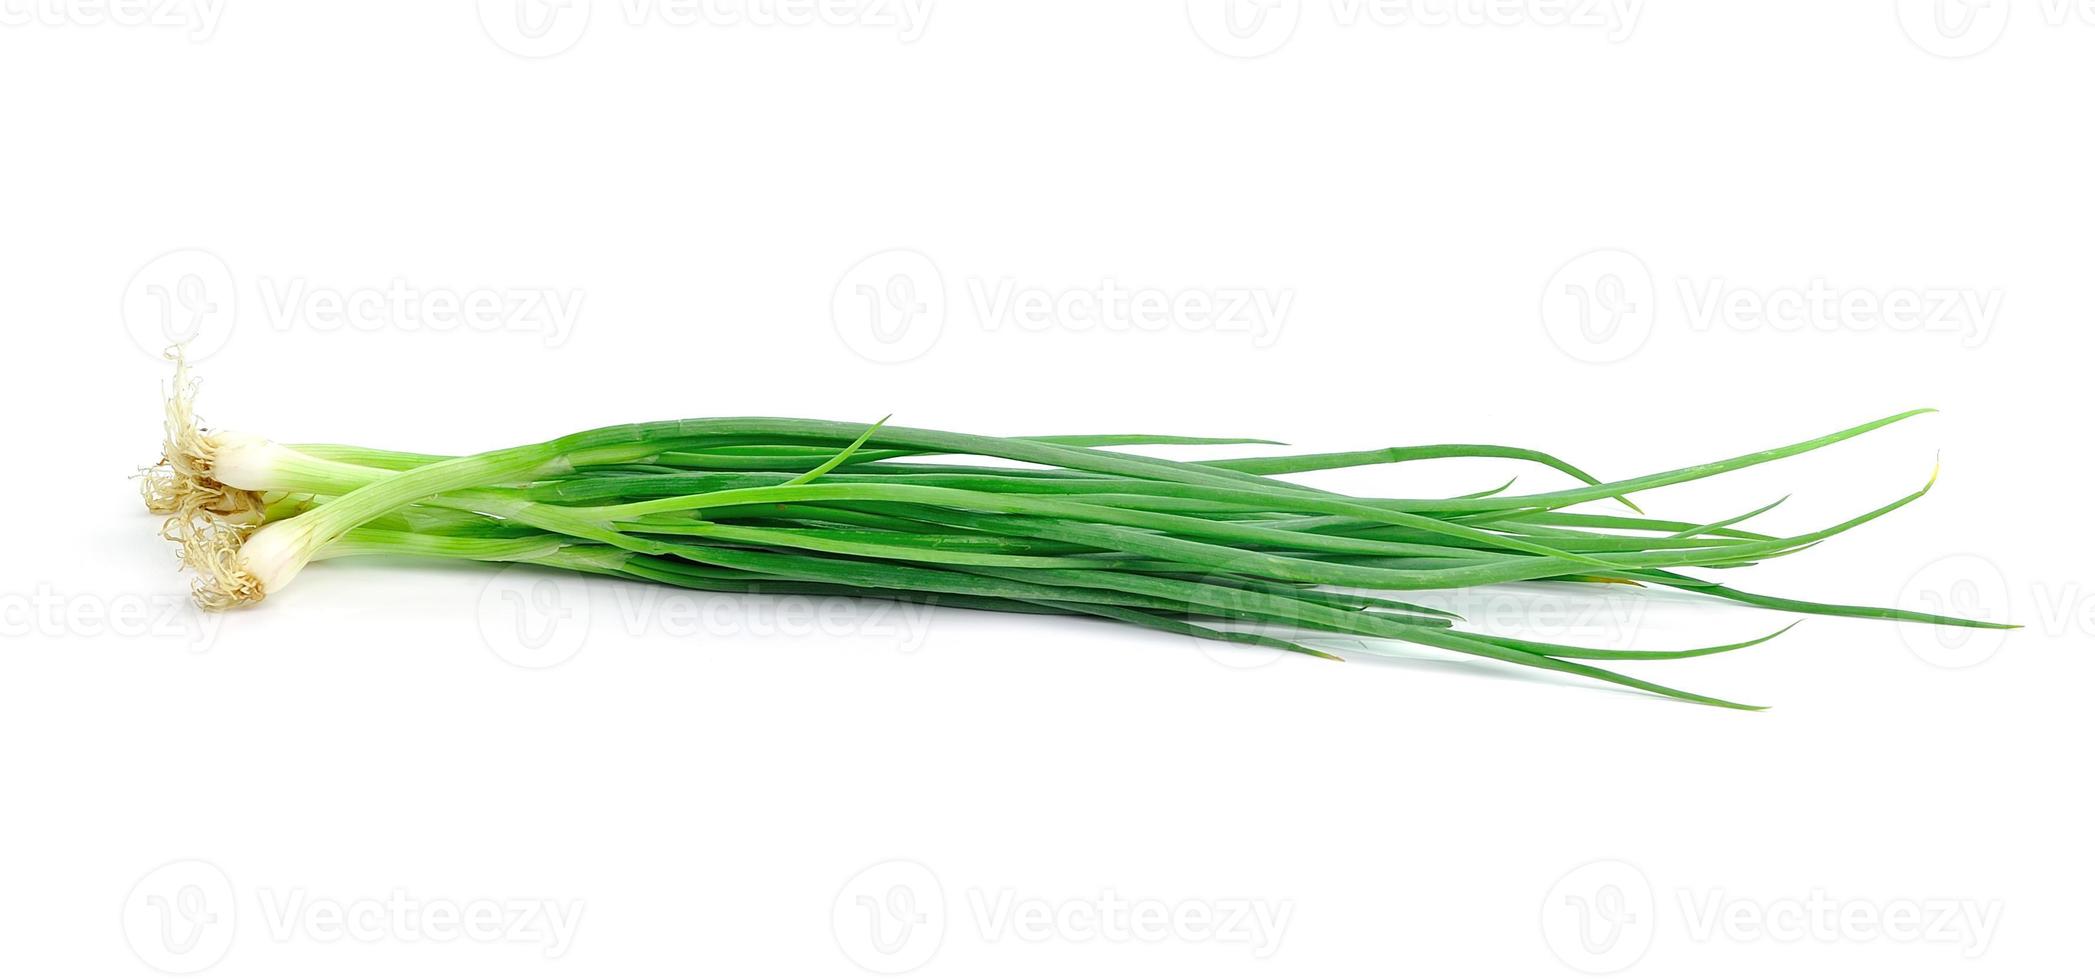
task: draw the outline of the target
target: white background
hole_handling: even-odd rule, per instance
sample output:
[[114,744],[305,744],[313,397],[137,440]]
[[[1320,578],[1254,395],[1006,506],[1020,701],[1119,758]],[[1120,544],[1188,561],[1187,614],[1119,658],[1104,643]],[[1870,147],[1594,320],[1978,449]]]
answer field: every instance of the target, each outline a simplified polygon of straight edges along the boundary
[[[0,657],[0,972],[24,976],[370,976],[863,975],[863,965],[921,976],[1532,976],[1622,966],[1629,976],[2044,976],[2084,969],[2091,872],[2085,758],[2094,598],[2084,578],[2089,235],[2089,17],[2042,3],[1644,3],[1599,25],[1557,24],[1554,5],[1420,4],[1398,25],[1327,0],[1283,1],[1242,38],[1205,2],[935,3],[927,23],[758,24],[763,7],[557,6],[540,41],[519,35],[509,3],[154,4],[170,23],[115,23],[100,3],[1,0],[0,310],[10,330],[5,655]],[[1756,527],[1804,531],[1896,498],[1945,465],[1933,495],[1876,525],[1726,581],[1802,598],[1949,609],[2028,624],[2017,634],[1963,635],[1819,618],[1761,649],[1634,672],[1775,710],[1731,713],[1478,664],[1355,656],[1347,665],[1243,655],[1110,626],[940,612],[919,633],[887,609],[718,599],[441,565],[323,564],[260,608],[214,619],[182,611],[183,581],[125,477],[155,455],[165,311],[199,314],[207,422],[287,439],[471,452],[605,423],[690,415],[785,414],[998,432],[1158,431],[1278,437],[1309,451],[1460,440],[1537,445],[1613,479],[1785,443],[1914,406],[1943,409],[1856,443],[1642,500],[1654,512],[1708,521],[1797,492]],[[1591,590],[1445,597],[1495,629],[1583,642],[1666,646],[1754,635],[1792,616]],[[1080,303],[1110,282],[1195,303],[1244,295],[1286,305],[1278,320],[1216,324],[1188,305],[1154,331],[1098,322]],[[1531,466],[1487,463],[1365,469],[1322,484],[1399,495],[1562,483]],[[529,934],[428,939],[445,912],[487,902],[582,915],[560,954]],[[413,307],[342,322],[327,304],[396,288],[423,302],[488,295],[518,316],[485,330]],[[983,317],[979,294],[1041,292],[1068,314],[1030,327]],[[1188,924],[1146,940],[1090,924],[1113,901],[1160,909]],[[399,896],[418,910],[341,937],[325,917]],[[1263,938],[1198,923],[1244,907],[1285,918]],[[551,610],[554,646],[525,647],[514,622]],[[1932,321],[1894,326],[1867,311],[1912,297]],[[1805,288],[1833,295],[1832,321],[1784,305]],[[1851,923],[1830,931],[1787,916],[1811,901]],[[1036,933],[1003,917],[1018,907],[1062,913]],[[564,326],[515,304],[581,302]],[[1913,911],[1930,939],[1872,928]],[[864,22],[903,8],[839,5]]]

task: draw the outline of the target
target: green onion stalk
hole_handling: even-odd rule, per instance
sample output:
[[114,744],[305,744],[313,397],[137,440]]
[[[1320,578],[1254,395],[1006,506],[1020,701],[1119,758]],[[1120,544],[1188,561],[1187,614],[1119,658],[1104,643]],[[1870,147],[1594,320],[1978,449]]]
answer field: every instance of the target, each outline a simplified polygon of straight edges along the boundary
[[[888,425],[787,418],[693,418],[611,426],[467,456],[440,456],[330,443],[282,444],[255,435],[205,430],[194,418],[195,386],[177,352],[160,462],[145,472],[143,497],[196,577],[195,599],[209,610],[249,605],[287,588],[310,561],[369,555],[522,563],[688,589],[860,596],[1028,614],[1085,616],[1208,639],[1266,646],[1334,660],[1327,637],[1396,641],[1584,677],[1700,704],[1752,708],[1631,678],[1593,662],[1692,658],[1750,647],[1780,634],[1688,650],[1600,650],[1490,635],[1463,628],[1454,614],[1399,598],[1405,593],[1543,581],[1670,588],[1735,603],[1794,612],[1985,628],[2003,625],[1904,610],[1794,600],[1739,591],[1687,571],[1734,568],[1792,554],[1914,503],[1934,483],[1829,527],[1778,535],[1743,528],[1775,505],[1716,521],[1665,520],[1644,514],[1629,497],[1821,449],[1922,413],[1908,411],[1775,449],[1608,483],[1546,452],[1489,444],[1438,444],[1335,453],[1171,460],[1134,453],[1129,447],[1267,444],[1264,440],[1131,434],[995,437]],[[1281,479],[1303,473],[1446,458],[1491,458],[1537,463],[1576,482],[1567,489],[1511,495],[1507,485],[1444,498],[1352,497]],[[1627,514],[1571,510],[1611,500]]]

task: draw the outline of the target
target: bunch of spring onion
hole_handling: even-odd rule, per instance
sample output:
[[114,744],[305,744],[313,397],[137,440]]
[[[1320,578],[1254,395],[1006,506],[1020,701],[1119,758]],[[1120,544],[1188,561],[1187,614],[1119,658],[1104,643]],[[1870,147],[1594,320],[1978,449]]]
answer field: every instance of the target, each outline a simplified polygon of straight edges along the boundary
[[[1633,679],[1595,662],[1686,658],[1734,650],[1773,638],[1674,651],[1592,649],[1470,632],[1452,615],[1390,594],[1545,581],[1665,587],[1770,609],[1986,628],[1992,624],[1898,610],[1797,601],[1739,592],[1682,570],[1738,567],[1796,552],[1914,502],[1923,489],[1831,527],[1778,536],[1739,526],[1768,508],[1712,523],[1646,517],[1626,495],[1705,478],[1832,445],[1920,413],[1906,412],[1782,448],[1606,484],[1547,453],[1495,445],[1431,445],[1324,454],[1168,461],[1110,447],[1255,443],[1149,434],[999,438],[896,426],[777,418],[697,418],[612,426],[470,456],[448,457],[329,444],[281,444],[251,435],[202,430],[193,416],[194,387],[178,357],[160,464],[145,471],[144,497],[196,578],[195,599],[211,610],[250,604],[287,587],[308,562],[352,555],[395,555],[532,564],[689,589],[876,597],[1023,613],[1090,616],[1164,631],[1329,657],[1318,637],[1392,640],[1599,680],[1705,705],[1751,707]],[[1282,478],[1313,471],[1461,456],[1538,462],[1578,482],[1569,489],[1509,496],[1503,488],[1450,498],[1367,498],[1314,489]],[[1614,498],[1635,515],[1574,512],[1575,506]]]

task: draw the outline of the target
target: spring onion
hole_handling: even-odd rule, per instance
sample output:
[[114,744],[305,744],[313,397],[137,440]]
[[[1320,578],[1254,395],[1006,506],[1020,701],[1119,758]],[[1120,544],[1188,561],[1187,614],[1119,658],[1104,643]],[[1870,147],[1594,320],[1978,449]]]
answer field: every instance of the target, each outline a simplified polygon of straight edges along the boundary
[[[289,587],[310,561],[368,555],[524,563],[680,588],[876,597],[1030,614],[1074,615],[1335,659],[1319,638],[1390,640],[1594,679],[1696,704],[1752,708],[1627,677],[1594,662],[1688,658],[1744,649],[1781,634],[1686,650],[1602,650],[1465,630],[1454,614],[1398,598],[1403,593],[1543,581],[1669,588],[1733,603],[1806,614],[1880,618],[1978,629],[2002,625],[1896,609],[1810,602],[1741,592],[1682,570],[1736,568],[1797,552],[1913,503],[1934,483],[1844,521],[1802,533],[1770,534],[1742,527],[1775,505],[1716,521],[1667,520],[1644,515],[1629,495],[1696,481],[1833,445],[1922,413],[1911,410],[1775,449],[1609,483],[1547,453],[1492,444],[1444,444],[1337,453],[1172,460],[1132,452],[1129,446],[1233,446],[1264,441],[1135,434],[1003,438],[890,425],[779,418],[695,418],[610,426],[467,456],[443,456],[330,443],[284,444],[250,434],[204,430],[194,416],[195,386],[177,352],[160,462],[145,471],[144,498],[196,577],[195,600],[209,610],[248,605]],[[1354,497],[1280,479],[1306,473],[1450,457],[1535,462],[1575,481],[1568,489],[1510,495],[1507,485],[1444,498]],[[1624,504],[1629,514],[1571,510],[1607,500]]]

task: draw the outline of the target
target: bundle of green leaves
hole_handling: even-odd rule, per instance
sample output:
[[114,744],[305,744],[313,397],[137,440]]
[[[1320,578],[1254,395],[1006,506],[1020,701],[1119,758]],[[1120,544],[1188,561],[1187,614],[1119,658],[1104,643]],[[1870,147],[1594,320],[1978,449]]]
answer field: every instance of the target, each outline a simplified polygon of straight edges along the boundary
[[[1716,522],[1662,520],[1638,512],[1627,495],[1716,476],[1835,444],[1924,412],[1908,411],[1785,447],[1609,483],[1546,453],[1506,446],[1456,444],[1178,461],[1137,454],[1127,447],[1229,445],[1263,441],[1135,434],[1003,438],[887,425],[779,418],[695,418],[594,428],[538,443],[453,458],[334,444],[290,444],[198,427],[192,409],[195,388],[178,357],[161,461],[145,472],[144,497],[196,576],[196,601],[213,610],[245,605],[284,589],[308,562],[362,554],[527,563],[687,589],[862,596],[1020,613],[1072,615],[1334,659],[1320,637],[1393,641],[1576,675],[1709,706],[1751,707],[1630,678],[1596,662],[1688,658],[1741,649],[1779,636],[1686,650],[1606,650],[1540,642],[1467,630],[1454,614],[1399,598],[1403,593],[1546,581],[1610,588],[1659,587],[1778,610],[1993,629],[1999,625],[1901,610],[1791,600],[1740,592],[1683,571],[1737,567],[1791,554],[1915,502],[1928,487],[1830,527],[1779,536],[1742,527],[1769,507]],[[1350,467],[1468,456],[1540,463],[1577,482],[1568,489],[1513,495],[1505,487],[1447,498],[1366,498],[1316,489],[1284,477]],[[1573,509],[1612,500],[1627,509],[1612,514]]]

